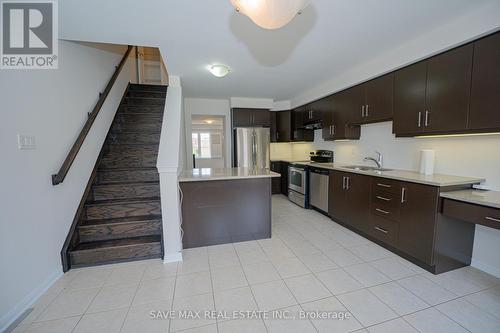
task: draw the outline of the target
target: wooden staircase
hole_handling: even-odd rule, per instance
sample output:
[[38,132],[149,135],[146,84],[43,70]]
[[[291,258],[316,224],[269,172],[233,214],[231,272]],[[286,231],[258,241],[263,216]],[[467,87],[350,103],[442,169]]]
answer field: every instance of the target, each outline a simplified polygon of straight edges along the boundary
[[67,250],[62,252],[64,270],[75,267],[159,257],[163,256],[161,210],[159,180],[156,164],[167,87],[163,86],[130,84],[115,116],[77,217],[78,221]]

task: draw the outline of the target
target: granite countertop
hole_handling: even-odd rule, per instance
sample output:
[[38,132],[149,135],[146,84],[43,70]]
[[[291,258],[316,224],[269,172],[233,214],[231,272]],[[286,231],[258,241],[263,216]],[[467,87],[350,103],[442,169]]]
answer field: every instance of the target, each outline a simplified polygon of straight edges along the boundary
[[243,179],[280,177],[280,173],[273,172],[268,169],[233,168],[195,168],[197,169],[186,170],[182,171],[178,178],[179,182],[205,181],[224,180]]
[[441,192],[440,195],[442,197],[464,202],[500,209],[500,192],[498,191],[483,190],[477,189],[469,189],[465,190],[453,191],[445,192]]
[[438,174],[426,175],[418,173],[420,172],[403,170],[392,169],[389,171],[371,171],[351,169],[345,167],[354,164],[336,163],[328,163],[306,162],[301,161],[300,164],[305,165],[313,166],[326,169],[341,171],[366,175],[384,178],[417,183],[428,185],[443,187],[449,186],[478,184],[484,181],[482,178],[466,177]]

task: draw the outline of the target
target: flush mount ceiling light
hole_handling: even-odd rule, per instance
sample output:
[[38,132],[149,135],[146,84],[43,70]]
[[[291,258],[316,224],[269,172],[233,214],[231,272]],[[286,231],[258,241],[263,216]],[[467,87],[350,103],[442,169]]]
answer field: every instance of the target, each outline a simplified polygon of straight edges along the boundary
[[211,120],[206,120],[205,121],[207,124],[211,124],[215,121]]
[[216,64],[209,66],[208,71],[209,69],[210,73],[217,77],[221,78],[226,76],[230,71],[230,69],[228,66],[221,64]]
[[242,13],[249,17],[255,24],[265,29],[277,29],[282,27],[288,23],[308,5],[311,0],[230,0],[232,4],[238,12]]

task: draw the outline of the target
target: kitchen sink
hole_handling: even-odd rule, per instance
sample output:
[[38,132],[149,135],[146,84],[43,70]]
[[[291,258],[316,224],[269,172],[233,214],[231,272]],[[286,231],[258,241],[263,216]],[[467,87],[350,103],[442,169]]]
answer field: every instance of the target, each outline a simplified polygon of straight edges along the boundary
[[355,170],[364,171],[372,171],[376,172],[385,171],[392,171],[392,169],[380,168],[376,167],[364,166],[354,165],[350,165],[352,166],[344,166],[344,168]]

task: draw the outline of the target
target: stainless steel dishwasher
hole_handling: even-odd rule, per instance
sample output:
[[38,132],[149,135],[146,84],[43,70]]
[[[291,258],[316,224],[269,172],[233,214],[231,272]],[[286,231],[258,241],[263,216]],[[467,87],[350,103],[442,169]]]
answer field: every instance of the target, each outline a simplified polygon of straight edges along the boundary
[[309,167],[309,194],[310,206],[311,206],[324,212],[324,213],[328,213],[328,203],[329,181],[329,171],[325,169],[317,168],[313,167]]

